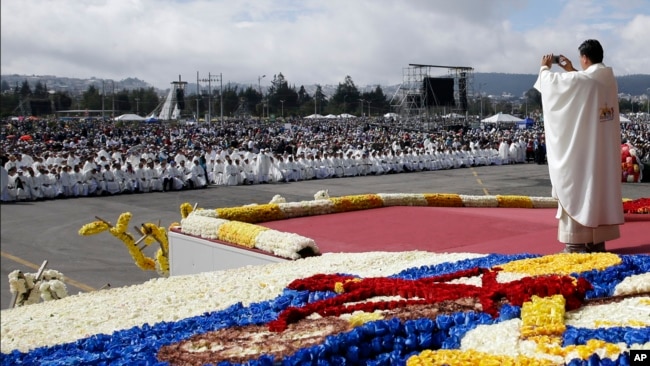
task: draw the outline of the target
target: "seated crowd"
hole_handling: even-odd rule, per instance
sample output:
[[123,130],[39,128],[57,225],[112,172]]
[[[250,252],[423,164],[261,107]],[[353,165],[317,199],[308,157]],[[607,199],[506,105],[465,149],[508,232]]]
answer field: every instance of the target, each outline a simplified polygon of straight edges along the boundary
[[[28,131],[19,131],[36,137],[24,141],[2,140],[2,202],[8,202],[169,191],[204,188],[208,186],[259,184],[372,175],[376,175],[534,162],[545,164],[544,136],[541,130],[503,130],[499,128],[462,130],[413,131],[360,119],[353,124],[342,126],[337,122],[293,120],[291,124],[266,123],[262,129],[257,121],[234,121],[218,127],[165,127],[132,129],[110,126],[63,126],[57,129],[45,124],[37,124]],[[648,131],[643,130],[640,136],[647,139]]]

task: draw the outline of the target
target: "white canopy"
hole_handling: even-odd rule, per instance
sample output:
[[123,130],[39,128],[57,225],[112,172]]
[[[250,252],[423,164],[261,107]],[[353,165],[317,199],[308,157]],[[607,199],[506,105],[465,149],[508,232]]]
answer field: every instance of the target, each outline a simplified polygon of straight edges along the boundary
[[523,119],[507,114],[501,112],[497,114],[481,120],[481,122],[488,123],[514,123],[523,121]]
[[337,118],[337,116],[333,114],[329,114],[325,116],[324,117],[324,118],[333,119],[333,118]]
[[135,114],[124,114],[114,118],[115,121],[143,121],[146,119],[145,118]]
[[393,112],[384,114],[384,118],[394,118],[398,117],[398,114],[396,113],[391,113]]
[[304,118],[311,118],[309,119],[316,118],[323,118],[323,116],[319,114],[311,114],[313,115],[309,115]]
[[350,114],[344,113],[337,116],[340,118],[355,118],[355,116]]
[[621,114],[620,117],[620,122],[631,122],[631,120],[626,117],[625,116]]

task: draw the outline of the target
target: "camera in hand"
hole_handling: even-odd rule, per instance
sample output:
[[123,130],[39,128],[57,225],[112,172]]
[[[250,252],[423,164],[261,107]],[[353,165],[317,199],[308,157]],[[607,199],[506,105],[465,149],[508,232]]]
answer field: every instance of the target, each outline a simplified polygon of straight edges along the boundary
[[560,64],[560,56],[558,55],[553,55],[552,63],[553,62],[555,64]]

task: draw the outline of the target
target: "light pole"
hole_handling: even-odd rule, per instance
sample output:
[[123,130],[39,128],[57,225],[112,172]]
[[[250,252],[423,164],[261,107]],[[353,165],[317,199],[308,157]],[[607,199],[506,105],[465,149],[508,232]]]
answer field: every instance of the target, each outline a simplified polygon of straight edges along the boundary
[[139,98],[135,98],[136,104],[136,114],[139,115],[139,103],[140,99]]
[[366,101],[363,99],[359,99],[361,107],[361,115],[362,113],[361,117],[363,117],[363,103]]
[[102,122],[105,122],[105,111],[104,113],[105,107],[105,82],[106,81],[102,80],[102,98],[101,102],[102,106]]
[[[260,75],[262,76],[258,76],[258,89],[261,96],[263,97],[263,94],[261,88],[261,79],[265,78],[267,76],[265,75]],[[262,113],[261,118],[263,118],[264,112],[264,104],[262,104]]]
[[646,91],[647,92],[646,97],[647,110],[646,121],[649,121],[650,119],[650,88],[647,88]]
[[367,101],[368,105],[368,117],[372,116],[371,115],[370,108],[371,101]]
[[112,88],[112,112],[111,114],[112,118],[115,118],[115,84],[113,80],[111,80]]
[[223,86],[222,73],[219,74],[220,90],[220,121],[222,128],[224,123],[223,116],[223,109],[224,111],[223,102]]
[[482,87],[488,85],[485,83],[480,83],[479,85],[479,89],[480,107],[480,115],[479,119],[482,119],[483,115],[483,100],[482,91]]
[[284,117],[284,110],[283,108],[285,100],[284,102],[284,100],[280,100],[281,104],[281,114],[283,119]]
[[[221,79],[221,77],[217,78],[216,75],[212,75],[210,72],[207,79],[200,79],[200,81],[206,82],[207,80],[208,84],[208,123],[212,124],[211,123],[212,111],[212,94],[211,83],[212,81],[216,81]],[[197,118],[198,116],[198,110],[197,112]]]

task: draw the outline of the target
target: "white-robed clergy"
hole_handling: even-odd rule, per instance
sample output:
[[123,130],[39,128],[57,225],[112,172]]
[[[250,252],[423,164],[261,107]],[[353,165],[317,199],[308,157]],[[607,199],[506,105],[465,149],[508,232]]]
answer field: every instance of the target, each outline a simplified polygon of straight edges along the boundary
[[552,185],[552,195],[558,199],[558,240],[564,244],[567,252],[592,252],[605,250],[605,242],[620,237],[619,225],[623,223],[620,153],[621,140],[617,83],[612,68],[603,64],[603,48],[597,40],[587,40],[579,46],[580,61],[583,71],[577,71],[566,56],[559,56],[559,65],[567,72],[559,73],[551,71],[553,55],[543,56],[538,78],[534,86],[542,95],[549,173]]
[[204,168],[200,165],[199,160],[193,160],[193,164],[191,170],[190,168],[190,173],[188,181],[190,181],[193,188],[205,188],[207,184]]
[[262,149],[257,156],[254,168],[255,174],[257,178],[259,183],[268,183],[272,180],[271,177],[272,161],[266,149]]

